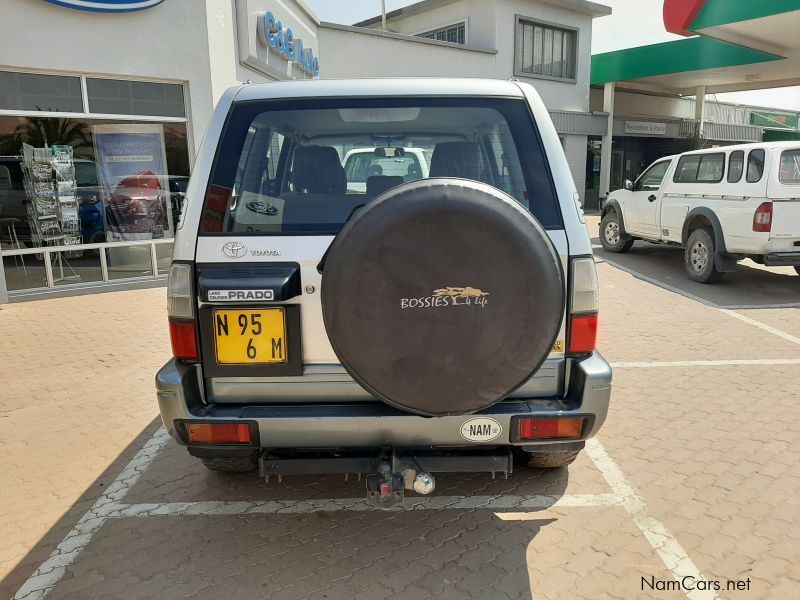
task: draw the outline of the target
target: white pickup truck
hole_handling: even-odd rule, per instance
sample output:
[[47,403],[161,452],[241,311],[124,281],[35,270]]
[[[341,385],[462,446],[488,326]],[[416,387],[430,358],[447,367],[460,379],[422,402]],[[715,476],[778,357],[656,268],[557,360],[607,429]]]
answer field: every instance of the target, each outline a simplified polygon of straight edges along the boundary
[[771,142],[712,148],[662,158],[655,162],[634,182],[626,181],[625,188],[612,192],[603,206],[599,233],[602,246],[609,252],[627,252],[636,239],[682,246],[685,250],[684,267],[691,280],[703,283],[717,282],[727,272],[735,271],[737,261],[749,258],[767,266],[793,266],[800,276],[800,142]]

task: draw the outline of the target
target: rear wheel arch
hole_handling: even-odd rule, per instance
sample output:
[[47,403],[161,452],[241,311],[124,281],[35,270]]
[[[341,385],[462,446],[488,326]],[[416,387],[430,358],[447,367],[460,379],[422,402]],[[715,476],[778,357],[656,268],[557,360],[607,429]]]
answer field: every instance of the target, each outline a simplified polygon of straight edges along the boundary
[[724,237],[722,226],[716,214],[711,210],[704,207],[691,210],[687,215],[684,221],[682,232],[682,245],[685,247],[692,232],[698,229],[707,228],[711,228],[714,233],[715,243],[717,252],[723,253],[727,252]]

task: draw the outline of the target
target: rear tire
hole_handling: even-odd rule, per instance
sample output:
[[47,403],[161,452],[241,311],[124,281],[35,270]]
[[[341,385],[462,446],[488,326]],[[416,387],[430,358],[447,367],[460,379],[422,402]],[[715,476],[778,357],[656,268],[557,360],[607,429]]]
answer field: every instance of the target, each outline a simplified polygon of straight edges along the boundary
[[691,232],[686,245],[684,259],[685,271],[691,280],[701,283],[713,283],[719,281],[724,276],[723,272],[716,269],[716,247],[713,230],[709,228],[701,228]]
[[241,473],[254,471],[259,465],[249,456],[244,458],[205,458],[201,459],[204,466],[211,471],[223,473]]
[[619,221],[617,213],[613,210],[609,210],[602,219],[600,225],[600,239],[602,247],[606,250],[613,253],[623,253],[628,251],[633,245],[635,241],[631,238],[625,239],[623,230]]
[[561,468],[566,467],[574,462],[581,450],[566,451],[562,452],[532,453],[521,450],[515,450],[515,460],[519,460],[525,466],[530,468],[545,469]]

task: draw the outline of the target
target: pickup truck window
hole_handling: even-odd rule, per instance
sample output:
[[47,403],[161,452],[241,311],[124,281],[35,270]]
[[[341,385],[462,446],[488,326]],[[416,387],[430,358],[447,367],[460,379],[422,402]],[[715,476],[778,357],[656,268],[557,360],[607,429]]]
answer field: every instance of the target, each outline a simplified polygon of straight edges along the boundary
[[754,183],[760,181],[763,174],[764,167],[765,153],[763,149],[750,150],[748,157],[747,175],[746,179],[748,183]]
[[653,165],[640,176],[634,187],[634,191],[645,190],[650,191],[659,189],[671,161],[663,161]]
[[800,149],[784,151],[781,155],[779,177],[779,181],[784,184],[793,185],[800,185]]
[[727,178],[727,182],[732,183],[736,183],[740,181],[744,170],[744,151],[740,150],[731,152],[729,158],[728,173]]
[[705,154],[686,155],[680,158],[673,180],[675,183],[719,183],[722,179],[724,171],[725,153],[711,153]]

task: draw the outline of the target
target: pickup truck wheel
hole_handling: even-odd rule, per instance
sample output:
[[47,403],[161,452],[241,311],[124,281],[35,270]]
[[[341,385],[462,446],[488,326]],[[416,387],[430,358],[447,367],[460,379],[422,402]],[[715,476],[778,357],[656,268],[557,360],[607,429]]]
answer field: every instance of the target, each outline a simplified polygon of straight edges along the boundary
[[621,228],[616,211],[609,211],[602,219],[600,225],[600,238],[601,244],[605,250],[614,253],[623,253],[628,251],[633,245],[635,241],[631,238],[625,239]]
[[258,464],[250,457],[238,458],[205,458],[201,459],[204,466],[211,471],[227,473],[236,473],[251,472],[258,468]]
[[532,453],[521,450],[515,449],[514,454],[516,460],[522,462],[526,467],[543,469],[546,468],[560,468],[568,466],[575,461],[580,451],[578,450],[560,452]]
[[713,230],[709,228],[695,229],[690,235],[685,250],[684,264],[687,275],[694,281],[702,283],[713,283],[720,280],[725,274],[716,268],[715,255],[716,250]]

